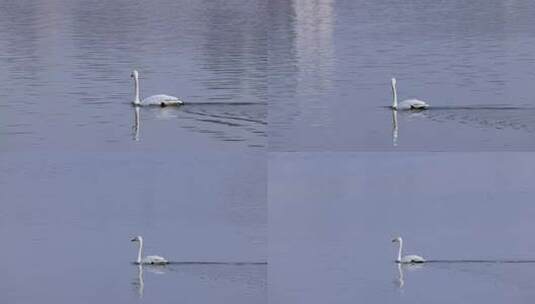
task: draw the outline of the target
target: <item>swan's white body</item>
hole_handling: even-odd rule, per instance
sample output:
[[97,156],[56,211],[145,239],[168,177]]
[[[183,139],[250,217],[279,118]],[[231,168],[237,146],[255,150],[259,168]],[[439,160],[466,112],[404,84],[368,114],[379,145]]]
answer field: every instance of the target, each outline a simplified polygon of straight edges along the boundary
[[142,100],[140,99],[139,86],[139,74],[137,70],[134,70],[130,76],[134,79],[135,89],[135,98],[133,102],[134,106],[163,106],[161,107],[170,106],[175,106],[183,104],[183,101],[176,97],[168,95],[161,94],[153,95]]
[[416,99],[410,99],[402,101],[398,103],[397,99],[396,80],[395,78],[392,78],[392,84],[393,100],[392,109],[397,110],[421,110],[426,109],[430,106],[424,101],[423,101]]
[[391,241],[399,243],[399,247],[398,256],[396,260],[397,263],[409,264],[410,263],[424,263],[425,259],[423,257],[416,255],[410,255],[402,256],[402,251],[403,241],[401,237],[399,237],[394,239]]
[[421,263],[425,262],[425,259],[423,257],[416,255],[408,255],[404,256],[399,260],[396,262],[401,263]]
[[136,264],[156,264],[161,265],[170,263],[166,260],[166,259],[160,256],[153,255],[149,256],[143,257],[143,238],[140,236],[138,236],[131,240],[133,242],[138,242],[139,244],[138,256],[136,262]]

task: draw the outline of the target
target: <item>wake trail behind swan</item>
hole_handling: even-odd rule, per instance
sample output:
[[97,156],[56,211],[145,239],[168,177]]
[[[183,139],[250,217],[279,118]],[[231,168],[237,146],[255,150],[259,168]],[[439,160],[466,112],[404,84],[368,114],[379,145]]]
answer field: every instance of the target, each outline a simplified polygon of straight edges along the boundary
[[[161,264],[161,266],[168,265],[227,265],[238,266],[259,265],[266,265],[269,263],[265,262],[229,262],[207,261],[167,261],[169,262],[165,264]],[[154,266],[158,266],[158,264],[149,264],[147,265]],[[132,264],[137,264],[136,262],[132,262]]]
[[428,260],[423,264],[432,263],[480,263],[495,264],[516,263],[516,264],[521,263],[534,263],[535,265],[535,260],[509,260],[505,259],[499,260],[494,260],[472,259],[461,259],[459,260]]
[[[529,106],[522,106],[500,105],[479,105],[459,106],[451,105],[449,106],[430,106],[425,110],[498,110],[496,111],[505,110],[535,110],[535,107]],[[406,112],[420,112],[424,110],[413,109],[415,110],[409,110]],[[392,109],[392,106],[381,106],[381,108]]]

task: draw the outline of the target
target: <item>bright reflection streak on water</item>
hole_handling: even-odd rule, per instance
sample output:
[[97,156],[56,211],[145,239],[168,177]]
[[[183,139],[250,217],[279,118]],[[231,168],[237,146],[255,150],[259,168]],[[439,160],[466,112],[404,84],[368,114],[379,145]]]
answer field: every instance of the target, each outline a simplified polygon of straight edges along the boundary
[[[507,150],[533,150],[535,146],[535,101],[531,89],[535,81],[535,37],[531,34],[535,24],[535,7],[530,0],[510,1],[493,0],[467,3],[461,0],[443,1],[438,4],[420,0],[398,1],[334,1],[328,0],[306,1],[270,1],[271,21],[268,68],[270,110],[269,121],[269,148],[279,151],[432,150],[464,151]],[[392,136],[390,112],[380,108],[392,104],[390,81],[392,77],[398,78],[398,94],[401,99],[416,98],[428,101],[432,106],[451,107],[452,111],[435,113],[431,110],[410,127],[400,116],[400,136],[397,145],[392,145]],[[518,107],[518,111],[490,110],[495,105]],[[452,108],[481,106],[481,110],[457,111]]]

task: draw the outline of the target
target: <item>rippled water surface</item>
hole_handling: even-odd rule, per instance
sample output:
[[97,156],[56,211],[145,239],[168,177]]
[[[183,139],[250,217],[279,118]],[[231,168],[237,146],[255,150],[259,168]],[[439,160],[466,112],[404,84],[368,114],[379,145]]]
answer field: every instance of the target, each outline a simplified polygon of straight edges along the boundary
[[[179,150],[187,148],[257,150],[266,146],[266,86],[267,38],[265,26],[266,13],[264,1],[122,1],[54,1],[40,2],[23,0],[0,2],[0,108],[0,151],[16,151],[34,149],[104,150],[164,148],[168,150]],[[141,109],[141,140],[134,142],[131,133],[133,110],[129,103],[133,101],[133,82],[129,77],[133,68],[140,71],[141,95],[166,94],[178,96],[191,105],[175,109]]]
[[[0,266],[0,303],[214,303],[266,303],[267,217],[266,194],[266,137],[267,111],[266,86],[267,38],[265,26],[266,13],[264,1],[122,1],[21,1],[0,2],[0,218],[1,260],[7,261]],[[178,96],[187,103],[180,107],[133,108],[134,84],[130,76],[133,69],[140,70],[141,96],[165,94]],[[137,246],[129,240],[138,233],[145,238],[145,253],[162,255],[174,263],[164,267],[138,267],[132,263],[136,258]]]
[[[269,185],[269,299],[275,303],[529,303],[535,300],[535,240],[532,236],[535,212],[533,201],[535,191],[532,186],[535,170],[535,156],[529,153],[335,153],[313,154],[290,153],[270,156]],[[393,262],[398,249],[391,241],[396,235],[404,238],[404,253],[421,255],[434,262],[416,266],[399,266]]]
[[[296,1],[270,1],[269,61],[269,144],[275,150],[289,151],[362,150],[452,150],[458,151],[515,150],[533,150],[535,146],[535,101],[531,88],[535,82],[535,37],[532,30],[535,26],[535,5],[530,0],[510,1],[497,0],[468,2],[460,0],[435,2],[417,0],[401,1],[374,1],[294,0]],[[424,113],[398,113],[398,139],[393,139],[391,111],[384,107],[392,104],[390,80],[393,76],[397,78],[398,95],[401,99],[416,98],[428,101],[433,108]]]
[[[266,170],[265,157],[231,153],[198,153],[175,159],[173,153],[86,153],[68,154],[44,153],[38,157],[33,152],[0,157],[0,182],[2,207],[0,211],[0,236],[3,244],[0,259],[7,262],[0,264],[0,303],[93,303],[98,302],[135,303],[138,299],[155,303],[175,303],[179,302],[208,303],[221,301],[235,303],[266,303],[266,268],[267,250]],[[143,235],[145,242],[145,254],[163,255],[174,264],[163,267],[144,267],[142,274],[133,262],[137,256],[137,245],[129,240],[136,235]]]

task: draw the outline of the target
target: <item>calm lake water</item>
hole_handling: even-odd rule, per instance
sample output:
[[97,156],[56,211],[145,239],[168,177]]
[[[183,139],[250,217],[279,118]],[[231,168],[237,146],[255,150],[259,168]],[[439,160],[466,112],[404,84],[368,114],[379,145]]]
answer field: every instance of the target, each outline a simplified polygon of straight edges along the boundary
[[[155,149],[176,150],[190,149],[259,150],[266,146],[266,126],[267,118],[266,93],[267,37],[265,28],[267,15],[264,1],[179,1],[161,0],[148,2],[132,1],[54,1],[40,2],[23,0],[0,3],[0,107],[0,151],[16,151],[32,149],[93,150]],[[138,142],[133,140],[132,132],[134,117],[132,102],[135,91],[130,74],[134,68],[140,71],[141,95],[166,94],[177,96],[190,104],[179,108],[141,110],[141,135]]]
[[[179,302],[210,303],[222,301],[232,303],[267,303],[266,264],[233,264],[267,262],[267,248],[266,161],[263,155],[258,156],[230,153],[198,153],[185,158],[174,157],[172,153],[154,153],[148,155],[144,153],[44,154],[25,153],[0,157],[0,199],[2,206],[0,213],[0,238],[3,244],[0,259],[7,262],[0,264],[0,302],[5,303],[131,303],[141,300],[151,303],[175,303]],[[144,267],[141,281],[139,277],[138,267],[132,263],[137,258],[137,245],[129,241],[134,235],[142,235],[145,240],[145,255],[160,254],[175,263],[165,267]],[[203,262],[216,262],[222,264],[203,264]],[[191,265],[183,262],[200,262]]]
[[[535,291],[535,240],[532,236],[535,156],[518,152],[535,149],[535,101],[531,88],[535,82],[535,6],[531,0],[447,1],[279,0],[33,1],[1,1],[0,6],[0,235],[3,249],[0,254],[0,303],[267,303],[301,303],[466,302],[481,303],[534,302]],[[178,96],[187,103],[179,107],[133,108],[134,86],[129,73],[139,69],[142,98],[158,93]],[[399,97],[428,100],[432,108],[423,112],[397,112],[387,108],[392,102],[390,78],[397,77]],[[435,261],[421,266],[398,266],[393,261],[396,251],[390,239],[403,235],[407,251]],[[129,240],[137,234],[145,237],[145,253],[166,256],[172,263],[164,267],[134,266],[138,246]],[[469,151],[518,151],[513,153],[464,153]],[[434,153],[430,151],[459,151],[463,153]]]
[[[419,0],[399,1],[345,1],[323,0],[314,1],[299,0],[295,1],[270,1],[269,60],[269,143],[271,148],[278,151],[401,150],[419,151],[423,150],[444,151],[533,150],[535,146],[535,101],[531,89],[535,81],[535,37],[532,30],[535,26],[535,6],[531,0],[506,1],[498,0],[468,2],[460,0],[433,2]],[[392,104],[390,80],[393,76],[398,79],[398,95],[401,99],[416,98],[428,101],[432,107],[428,112],[416,114],[398,113],[398,139],[393,141],[392,112],[385,107]]]
[[[535,191],[532,185],[535,175],[535,155],[528,153],[327,153],[318,154],[280,153],[270,155],[269,166],[269,300],[275,303],[532,303],[535,299],[535,239],[532,235],[535,213],[533,202]],[[430,260],[443,260],[438,262],[398,268],[394,261],[398,249],[390,240],[398,235],[404,237],[404,254],[419,254]],[[488,262],[466,263],[461,260],[484,260]]]
[[[266,303],[267,217],[266,190],[267,59],[266,10],[263,1],[67,1],[23,1],[0,2],[0,195],[0,237],[3,241],[0,259],[7,262],[0,265],[0,303],[165,303],[192,302]],[[180,97],[187,103],[181,107],[135,109],[132,105],[134,87],[130,74],[133,69],[140,70],[141,96],[168,94]],[[137,233],[145,237],[145,253],[162,255],[175,263],[165,267],[138,267],[132,264],[138,249],[129,239]]]

